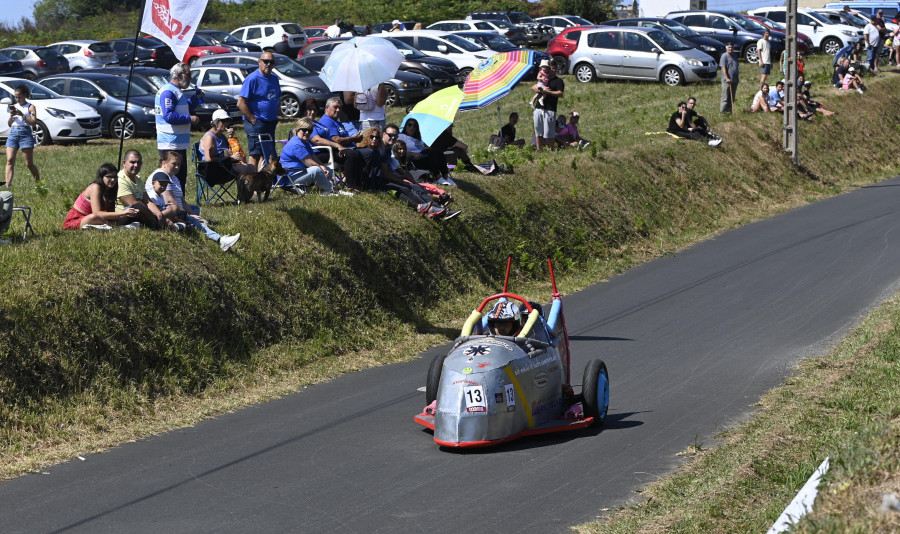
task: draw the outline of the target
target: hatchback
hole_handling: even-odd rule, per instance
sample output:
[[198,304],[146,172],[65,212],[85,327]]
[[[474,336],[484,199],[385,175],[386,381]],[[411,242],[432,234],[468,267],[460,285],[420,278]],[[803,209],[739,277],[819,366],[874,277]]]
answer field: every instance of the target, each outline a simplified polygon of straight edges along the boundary
[[132,84],[127,111],[125,107],[125,100],[129,85],[127,80],[114,74],[77,72],[68,74],[49,76],[40,80],[40,84],[57,93],[68,97],[94,108],[100,115],[102,120],[101,127],[103,133],[109,137],[130,139],[136,135],[155,135],[155,95],[139,84]]
[[198,30],[195,35],[209,42],[210,44],[222,46],[228,48],[233,52],[258,52],[262,51],[261,47],[256,44],[238,40],[232,35],[226,32],[219,30]]
[[[815,48],[826,54],[833,55],[841,48],[847,44],[855,43],[863,38],[861,29],[856,27],[840,23],[835,23],[818,13],[810,9],[800,7],[797,14],[797,30],[806,34],[811,38]],[[766,7],[750,10],[748,14],[764,17],[780,23],[786,23],[787,17],[786,7]]]
[[453,61],[459,70],[466,75],[477,67],[481,62],[494,54],[482,47],[449,33],[432,30],[415,30],[411,31],[391,32],[391,37],[407,44],[427,55],[432,57],[443,58]]
[[169,46],[155,39],[147,38],[137,38],[137,51],[134,52],[135,39],[131,38],[120,38],[109,41],[119,57],[119,65],[129,65],[133,54],[134,56],[134,65],[167,69],[179,62]]
[[8,118],[8,104],[14,102],[14,90],[23,83],[30,89],[31,96],[27,100],[35,106],[37,113],[37,122],[32,131],[37,145],[47,145],[53,142],[73,142],[99,138],[101,134],[101,118],[96,110],[75,100],[63,97],[32,81],[13,78],[0,78],[0,138],[6,139],[9,133]]
[[69,61],[53,48],[25,45],[0,49],[0,53],[10,58],[21,62],[25,72],[23,76],[31,81],[46,75],[69,72]]
[[664,18],[641,17],[641,18],[620,19],[604,22],[603,25],[618,26],[631,26],[660,29],[676,36],[681,40],[710,55],[718,61],[722,54],[726,52],[726,47],[724,43],[718,40],[708,37],[703,36],[690,28],[673,20]]
[[300,25],[293,23],[268,22],[244,26],[236,29],[231,32],[236,40],[252,43],[259,46],[265,51],[271,51],[294,57],[299,49],[306,45],[308,41],[307,36]]
[[21,62],[10,58],[4,55],[0,54],[0,76],[7,77],[24,77],[25,72]]
[[47,46],[55,49],[68,60],[69,67],[72,72],[88,68],[100,68],[112,64],[118,64],[118,58],[111,44],[107,41],[73,40],[54,43]]
[[576,52],[570,56],[570,74],[574,74],[579,82],[590,82],[599,78],[647,80],[659,81],[667,85],[674,86],[690,82],[715,79],[719,68],[715,59],[661,30],[630,27],[605,27],[582,32]]
[[567,28],[551,39],[547,46],[546,53],[550,55],[558,73],[563,73],[568,71],[569,57],[576,51],[581,34],[583,31],[597,28],[593,26],[578,26]]
[[[740,14],[727,11],[680,11],[669,13],[666,17],[687,26],[705,36],[733,45],[736,56],[744,58],[748,63],[758,63],[757,43],[766,30],[764,26]],[[785,34],[771,29],[769,40],[773,59],[779,57],[785,45]]]
[[579,16],[573,15],[555,15],[536,18],[536,22],[544,24],[553,28],[557,34],[569,27],[578,26],[593,25],[593,23]]

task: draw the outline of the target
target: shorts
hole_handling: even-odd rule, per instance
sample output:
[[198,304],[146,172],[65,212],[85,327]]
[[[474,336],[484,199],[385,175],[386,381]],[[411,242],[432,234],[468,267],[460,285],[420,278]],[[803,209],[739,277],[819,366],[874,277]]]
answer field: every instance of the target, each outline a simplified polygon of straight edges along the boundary
[[19,149],[34,148],[34,139],[32,129],[30,126],[14,126],[10,129],[6,144],[6,147]]
[[[258,118],[254,125],[244,119],[244,126],[248,141],[248,156],[263,156],[263,150],[259,140],[259,134],[269,134],[270,138],[274,141],[275,130],[277,125],[277,121],[265,121]],[[272,150],[272,154],[276,153],[273,141]]]
[[533,118],[535,134],[537,136],[546,139],[554,139],[556,136],[556,112],[542,109],[535,109],[533,113]]
[[760,70],[761,74],[767,75],[771,73],[772,64],[770,63],[766,63],[760,67]]
[[70,229],[77,230],[81,228],[80,224],[82,220],[87,216],[81,213],[73,207],[69,211],[64,221],[63,225],[63,229]]

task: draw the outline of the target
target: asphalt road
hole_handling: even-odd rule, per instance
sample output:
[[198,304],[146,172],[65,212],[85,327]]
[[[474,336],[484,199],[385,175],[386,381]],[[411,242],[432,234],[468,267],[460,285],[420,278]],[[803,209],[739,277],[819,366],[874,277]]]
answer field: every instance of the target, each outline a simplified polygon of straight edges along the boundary
[[[612,394],[610,415],[602,431],[584,431],[525,439],[496,449],[467,453],[441,451],[412,419],[425,402],[420,391],[434,349],[417,361],[354,373],[273,402],[258,405],[184,429],[75,460],[0,484],[0,531],[17,532],[387,532],[558,532],[600,514],[602,509],[634,500],[636,488],[670,471],[678,463],[675,454],[698,441],[709,444],[713,434],[745,416],[762,393],[782,381],[798,358],[822,354],[870,309],[896,290],[900,279],[900,180],[894,179],[731,231],[674,255],[647,264],[564,299],[577,377],[589,358],[601,356],[609,366]],[[546,301],[548,294],[527,296]]]

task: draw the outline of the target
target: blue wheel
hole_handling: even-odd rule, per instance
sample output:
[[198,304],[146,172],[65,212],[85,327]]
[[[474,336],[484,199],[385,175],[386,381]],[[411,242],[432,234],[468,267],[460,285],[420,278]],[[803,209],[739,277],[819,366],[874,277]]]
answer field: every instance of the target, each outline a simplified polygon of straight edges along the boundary
[[585,415],[594,418],[594,425],[601,425],[605,421],[608,411],[610,395],[609,377],[605,363],[599,359],[590,360],[584,370],[582,385],[583,406]]

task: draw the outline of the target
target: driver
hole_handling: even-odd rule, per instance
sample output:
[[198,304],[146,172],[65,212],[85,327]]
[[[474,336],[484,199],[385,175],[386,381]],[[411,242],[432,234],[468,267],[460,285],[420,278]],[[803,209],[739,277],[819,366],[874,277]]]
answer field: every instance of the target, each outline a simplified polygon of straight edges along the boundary
[[521,312],[520,308],[517,304],[507,301],[503,301],[495,304],[490,311],[487,316],[488,331],[494,335],[507,336],[514,336],[519,332],[521,324]]

